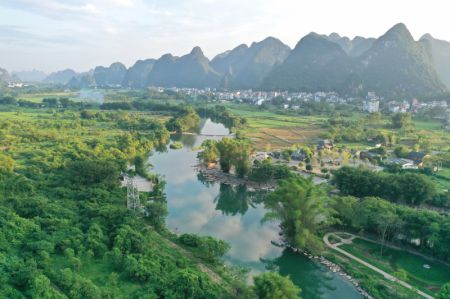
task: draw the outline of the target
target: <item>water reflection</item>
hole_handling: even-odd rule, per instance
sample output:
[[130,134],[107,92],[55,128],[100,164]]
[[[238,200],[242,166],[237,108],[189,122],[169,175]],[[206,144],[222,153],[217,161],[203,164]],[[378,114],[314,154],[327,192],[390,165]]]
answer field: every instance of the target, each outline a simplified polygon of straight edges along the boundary
[[[283,251],[282,255],[273,260],[266,260],[262,261],[266,264],[267,269],[272,270],[276,270],[283,276],[289,275],[294,282],[302,288],[302,298],[350,298],[354,297],[354,291],[346,287],[347,283],[338,279],[325,267],[319,264],[310,262],[305,256],[296,254],[289,249]],[[346,292],[346,288],[350,291]]]
[[172,134],[171,136],[171,140],[181,142],[185,147],[189,147],[191,148],[195,146],[197,142],[197,136],[199,135],[191,134],[182,134],[176,133],[178,134]]
[[266,192],[248,191],[246,186],[242,185],[235,187],[228,185],[224,184],[220,184],[219,194],[215,197],[214,201],[216,204],[216,210],[220,210],[225,215],[229,215],[234,216],[238,214],[244,215],[248,211],[249,207],[256,208],[256,204],[261,203]]
[[196,148],[206,139],[218,139],[222,137],[212,135],[223,135],[230,132],[221,125],[206,120],[201,131],[202,135],[194,135],[172,136],[179,141],[183,143],[185,147],[179,150],[173,150],[169,149],[165,152],[155,152],[149,161],[154,167],[153,172],[163,175],[167,183],[166,192],[169,213],[166,226],[179,233],[187,232],[213,236],[226,241],[231,245],[231,249],[224,258],[225,262],[231,264],[249,268],[251,274],[258,274],[272,267],[284,275],[290,274],[292,280],[303,289],[302,297],[307,299],[318,298],[343,298],[347,299],[362,298],[351,285],[334,274],[305,258],[273,245],[272,241],[279,242],[279,229],[276,223],[260,223],[266,211],[261,203],[264,196],[263,192],[249,192],[245,186],[233,187],[222,184],[206,182],[202,176],[198,174],[194,167],[198,163]]

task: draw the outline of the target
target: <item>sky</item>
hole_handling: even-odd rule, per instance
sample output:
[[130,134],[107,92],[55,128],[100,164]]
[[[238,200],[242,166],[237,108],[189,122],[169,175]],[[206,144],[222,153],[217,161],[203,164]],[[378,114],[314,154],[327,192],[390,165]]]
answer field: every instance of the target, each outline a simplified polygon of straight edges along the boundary
[[323,34],[337,33],[351,37],[358,35],[368,37],[378,37],[398,22],[404,22],[417,40],[425,33],[431,33],[434,37],[450,41],[450,20],[447,0],[379,0],[375,1],[361,0],[207,0],[0,0],[0,66],[10,71],[38,69],[48,72],[69,68],[79,71],[86,71],[98,65],[109,65],[118,60],[129,67],[138,59],[157,58],[168,52],[178,56],[188,53],[195,46],[200,46],[209,58],[243,43],[250,44],[270,36],[277,37],[292,48],[305,35],[312,31]]

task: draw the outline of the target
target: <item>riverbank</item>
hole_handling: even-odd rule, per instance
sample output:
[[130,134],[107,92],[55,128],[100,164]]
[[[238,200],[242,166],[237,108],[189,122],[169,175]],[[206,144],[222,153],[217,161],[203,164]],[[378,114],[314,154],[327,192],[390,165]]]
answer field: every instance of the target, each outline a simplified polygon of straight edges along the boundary
[[243,178],[238,177],[233,174],[227,173],[222,172],[216,165],[207,165],[203,163],[195,165],[195,169],[202,174],[206,181],[211,182],[217,182],[229,185],[235,187],[241,185],[245,185],[249,191],[261,190],[274,191],[278,184],[276,180],[271,180],[267,182],[262,183],[256,182]]
[[325,257],[321,256],[314,256],[310,254],[295,248],[290,247],[292,250],[298,254],[302,254],[312,261],[317,262],[323,265],[328,268],[331,272],[338,274],[354,286],[357,291],[365,298],[369,299],[373,299],[373,297],[364,290],[360,285],[356,279],[355,279],[350,275],[344,271],[342,267],[326,259]]

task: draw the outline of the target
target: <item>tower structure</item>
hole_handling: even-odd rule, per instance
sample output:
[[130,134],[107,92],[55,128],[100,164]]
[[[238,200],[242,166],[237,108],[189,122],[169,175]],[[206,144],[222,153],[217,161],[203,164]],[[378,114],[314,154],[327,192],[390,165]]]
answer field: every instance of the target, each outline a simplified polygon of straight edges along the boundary
[[133,180],[133,178],[129,176],[126,177],[127,183],[127,208],[131,210],[138,211],[140,207],[140,205],[139,192],[137,187]]

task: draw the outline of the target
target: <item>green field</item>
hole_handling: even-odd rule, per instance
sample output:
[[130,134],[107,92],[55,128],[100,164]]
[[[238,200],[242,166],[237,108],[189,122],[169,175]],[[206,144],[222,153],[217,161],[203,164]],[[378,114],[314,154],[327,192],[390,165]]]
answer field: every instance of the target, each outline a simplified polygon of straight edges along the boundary
[[76,92],[52,92],[50,93],[23,93],[18,96],[18,99],[34,102],[39,103],[45,98],[54,98],[65,97],[74,100],[78,99],[78,93]]
[[326,121],[328,117],[320,116],[312,116],[286,115],[269,111],[261,111],[257,106],[241,104],[228,104],[227,106],[234,115],[247,118],[248,125],[241,131],[252,140],[257,150],[282,149],[298,143],[314,144],[317,140],[325,131],[323,125]]
[[[427,292],[435,292],[439,290],[441,286],[450,280],[450,266],[423,258],[423,257],[406,252],[384,247],[382,256],[380,255],[381,251],[381,247],[379,244],[356,238],[351,244],[344,244],[339,247],[354,255],[387,272],[393,274],[401,269],[407,272],[407,282]],[[425,268],[424,265],[429,265],[430,269]]]

